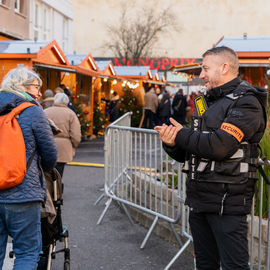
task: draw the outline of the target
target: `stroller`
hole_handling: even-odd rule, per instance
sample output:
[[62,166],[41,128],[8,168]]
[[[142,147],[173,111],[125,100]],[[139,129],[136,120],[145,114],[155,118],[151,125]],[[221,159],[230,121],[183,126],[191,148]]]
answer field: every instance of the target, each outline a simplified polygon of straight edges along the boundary
[[[57,169],[53,169],[50,173],[46,172],[45,174],[47,198],[46,202],[45,207],[42,207],[41,216],[42,247],[43,252],[44,253],[40,255],[40,259],[37,270],[51,270],[52,259],[55,259],[56,254],[64,252],[64,270],[70,270],[70,250],[68,247],[68,231],[66,227],[62,225],[61,208],[63,204],[63,186],[61,177]],[[56,245],[57,241],[64,242],[64,248],[56,251]]]
[[[40,255],[40,259],[37,270],[51,270],[52,259],[55,259],[57,253],[64,252],[64,270],[70,270],[70,250],[68,247],[68,231],[66,227],[62,225],[61,209],[61,205],[63,205],[63,186],[61,177],[58,171],[54,168],[50,173],[45,172],[46,190],[46,198],[47,196],[45,207],[41,207],[41,221],[42,243],[42,249],[43,253]],[[56,245],[57,241],[64,242],[64,248],[56,251]],[[9,255],[10,259],[14,257],[14,252],[10,251]]]

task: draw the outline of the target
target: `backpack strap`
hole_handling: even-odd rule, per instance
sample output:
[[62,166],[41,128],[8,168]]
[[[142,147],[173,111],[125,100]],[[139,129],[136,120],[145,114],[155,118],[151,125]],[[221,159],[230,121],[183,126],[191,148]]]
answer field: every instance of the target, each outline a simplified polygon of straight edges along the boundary
[[[24,102],[22,103],[13,109],[9,114],[9,115],[8,119],[10,120],[15,116],[22,112],[25,109],[29,107],[36,106],[35,104],[28,102]],[[36,153],[36,149],[32,154],[30,158],[27,163],[27,167],[26,169],[28,170],[33,160]]]
[[26,169],[28,170],[33,160],[36,153],[36,149],[35,149],[27,163],[27,168]]
[[36,106],[35,104],[28,102],[24,102],[22,103],[13,109],[12,110],[9,114],[9,117],[8,115],[7,120],[9,120],[9,122],[12,118],[20,113],[25,109],[32,106]]

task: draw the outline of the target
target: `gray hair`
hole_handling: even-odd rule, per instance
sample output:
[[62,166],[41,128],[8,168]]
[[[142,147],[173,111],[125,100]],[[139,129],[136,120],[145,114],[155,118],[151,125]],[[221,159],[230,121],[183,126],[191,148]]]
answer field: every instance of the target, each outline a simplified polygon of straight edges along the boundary
[[24,92],[26,87],[28,86],[36,80],[37,80],[39,85],[42,86],[42,81],[37,73],[33,71],[26,67],[20,67],[11,70],[7,73],[2,82],[1,86],[1,90],[8,90],[20,92]]
[[47,98],[55,96],[54,95],[53,91],[51,89],[47,89],[44,93],[44,97]]
[[57,93],[54,97],[54,104],[63,104],[67,105],[69,102],[69,97],[64,93]]

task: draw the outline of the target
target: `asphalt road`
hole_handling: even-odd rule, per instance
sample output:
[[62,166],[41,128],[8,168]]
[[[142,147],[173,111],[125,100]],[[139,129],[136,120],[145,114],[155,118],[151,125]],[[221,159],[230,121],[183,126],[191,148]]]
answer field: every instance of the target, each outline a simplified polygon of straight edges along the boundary
[[[69,244],[71,251],[71,270],[163,270],[164,268],[180,248],[173,245],[153,234],[150,238],[144,250],[140,250],[140,245],[148,230],[137,224],[131,225],[124,213],[113,203],[106,214],[101,225],[95,225],[105,205],[105,198],[95,207],[94,203],[101,193],[100,189],[103,187],[104,177],[104,169],[95,167],[73,166],[69,165],[65,169],[63,180],[65,186],[63,211],[62,215],[64,224],[68,227],[70,236],[69,239]],[[103,139],[94,139],[96,140],[82,142],[78,148],[76,154],[74,161],[80,162],[97,163],[104,163]],[[169,270],[194,270],[192,254],[186,250]],[[59,253],[53,263],[52,270],[63,270],[63,254]],[[62,243],[58,243],[58,248],[61,248]]]

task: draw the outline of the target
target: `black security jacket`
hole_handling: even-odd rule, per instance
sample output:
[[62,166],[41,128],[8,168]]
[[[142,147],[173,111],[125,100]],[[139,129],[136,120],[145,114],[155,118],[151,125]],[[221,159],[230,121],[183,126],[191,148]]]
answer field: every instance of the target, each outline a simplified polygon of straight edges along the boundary
[[[175,147],[169,147],[163,144],[165,150],[171,157],[180,162],[186,162],[185,168],[188,170],[187,187],[187,197],[186,202],[189,206],[191,211],[198,212],[214,213],[235,215],[240,214],[246,214],[250,212],[255,187],[256,177],[256,164],[258,156],[257,145],[262,138],[266,123],[267,91],[261,88],[254,88],[246,82],[236,78],[231,81],[219,87],[209,90],[205,97],[208,108],[201,118],[193,118],[193,128],[183,128],[177,134]],[[237,138],[221,128],[223,123],[236,128],[242,132],[243,138],[239,141]],[[199,127],[196,131],[195,124],[199,121],[200,123]]]

